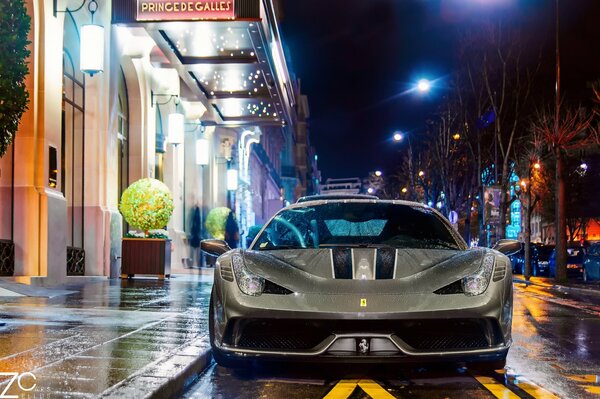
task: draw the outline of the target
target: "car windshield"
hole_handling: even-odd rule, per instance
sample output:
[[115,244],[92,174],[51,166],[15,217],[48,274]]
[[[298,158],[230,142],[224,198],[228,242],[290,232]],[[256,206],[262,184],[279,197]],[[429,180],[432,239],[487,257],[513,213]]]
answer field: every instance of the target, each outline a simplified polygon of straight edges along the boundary
[[253,249],[262,250],[339,247],[381,247],[406,248],[463,249],[462,245],[455,237],[446,223],[430,209],[422,207],[388,203],[333,203],[311,205],[284,210],[275,216],[256,240]]

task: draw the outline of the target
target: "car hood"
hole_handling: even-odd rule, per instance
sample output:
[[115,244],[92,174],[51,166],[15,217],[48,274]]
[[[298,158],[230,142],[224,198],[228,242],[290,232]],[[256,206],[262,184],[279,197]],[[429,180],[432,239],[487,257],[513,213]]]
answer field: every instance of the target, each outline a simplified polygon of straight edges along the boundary
[[338,248],[334,249],[309,249],[266,251],[242,251],[247,267],[254,273],[295,292],[341,293],[352,292],[397,293],[430,293],[477,271],[481,264],[482,259],[490,250],[480,248],[468,250],[412,249]]

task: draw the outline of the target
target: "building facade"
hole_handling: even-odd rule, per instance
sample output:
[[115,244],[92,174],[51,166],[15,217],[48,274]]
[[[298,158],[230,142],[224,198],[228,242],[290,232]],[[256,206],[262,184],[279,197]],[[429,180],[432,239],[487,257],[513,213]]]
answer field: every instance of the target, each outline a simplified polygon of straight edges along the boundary
[[[162,180],[173,193],[176,208],[167,228],[173,243],[172,266],[184,265],[189,255],[187,240],[192,209],[200,207],[203,217],[214,207],[227,206],[235,212],[243,236],[251,225],[264,222],[284,204],[286,168],[306,168],[296,164],[295,145],[298,99],[284,54],[276,8],[271,0],[247,0],[174,2],[143,0],[24,0],[31,19],[29,73],[26,81],[31,102],[8,154],[0,160],[0,258],[2,274],[27,283],[54,283],[78,276],[119,276],[121,239],[129,229],[117,209],[121,195],[131,182],[148,177]],[[89,42],[83,27],[92,24],[101,27]],[[89,63],[101,65],[90,70]]]

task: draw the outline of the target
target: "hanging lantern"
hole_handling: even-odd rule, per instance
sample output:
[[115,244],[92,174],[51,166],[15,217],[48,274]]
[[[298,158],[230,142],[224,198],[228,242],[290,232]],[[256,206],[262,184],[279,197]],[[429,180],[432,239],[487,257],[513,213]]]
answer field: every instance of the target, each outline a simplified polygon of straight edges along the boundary
[[92,24],[82,25],[80,32],[80,70],[92,76],[96,73],[103,72],[104,62],[104,27],[100,25]]
[[198,165],[205,166],[209,164],[209,140],[202,138],[196,140],[196,164]]
[[236,169],[228,169],[227,172],[227,190],[230,191],[234,191],[238,189],[238,170]]
[[183,143],[184,137],[184,130],[185,126],[184,115],[180,113],[175,112],[168,115],[168,140],[170,144],[177,145]]

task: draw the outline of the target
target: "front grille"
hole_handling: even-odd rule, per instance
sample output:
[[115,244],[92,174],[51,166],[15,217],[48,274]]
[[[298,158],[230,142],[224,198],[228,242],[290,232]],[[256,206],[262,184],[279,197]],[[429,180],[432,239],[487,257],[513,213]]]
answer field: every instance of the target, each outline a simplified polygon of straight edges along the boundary
[[276,336],[269,334],[270,335],[256,336],[245,333],[240,339],[238,346],[243,348],[260,349],[265,349],[270,350],[274,349],[279,350],[308,350],[319,344],[303,337],[286,335],[287,336]]
[[279,350],[292,350],[299,351],[312,349],[328,337],[331,333],[317,323],[313,323],[309,321],[286,320],[253,320],[245,323],[240,323],[241,329],[241,333],[236,346],[243,348],[256,349]]
[[493,280],[494,282],[499,281],[503,279],[506,273],[507,266],[506,262],[501,260],[497,260],[496,263],[493,276]]
[[503,340],[498,323],[492,319],[411,320],[330,320],[266,319],[234,319],[228,325],[224,339],[226,344],[242,348],[272,350],[309,351],[316,347],[333,334],[356,334],[360,336],[367,336],[371,333],[393,334],[417,352],[467,350],[487,348],[501,344]]
[[403,328],[395,334],[399,338],[417,351],[457,350],[486,348],[500,344],[502,342],[497,323],[484,319],[455,319],[451,320],[432,320],[412,321],[404,322]]

